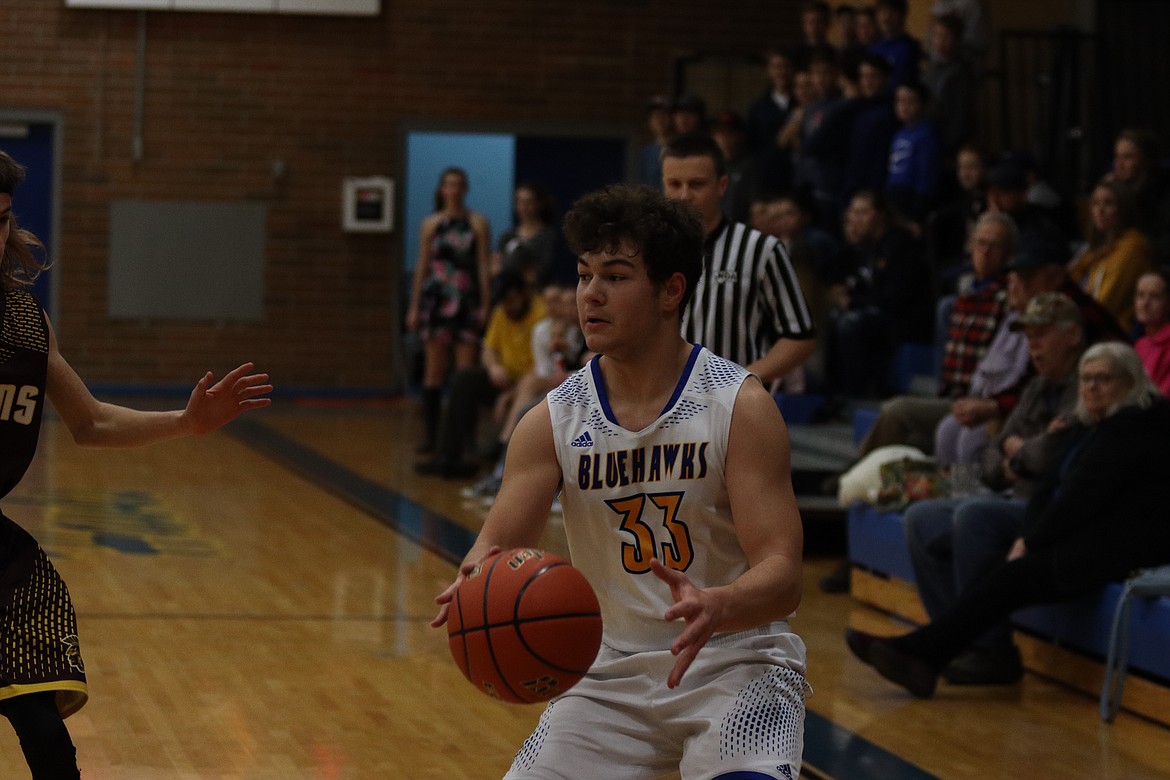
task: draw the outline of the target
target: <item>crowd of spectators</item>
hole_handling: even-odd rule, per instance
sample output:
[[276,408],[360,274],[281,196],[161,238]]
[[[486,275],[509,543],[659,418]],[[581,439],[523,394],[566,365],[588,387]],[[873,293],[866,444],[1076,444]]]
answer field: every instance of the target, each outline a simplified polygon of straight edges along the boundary
[[[832,415],[855,399],[889,399],[900,382],[893,369],[896,352],[906,344],[933,346],[940,398],[952,399],[968,391],[948,373],[946,350],[952,333],[955,300],[973,289],[992,299],[1006,295],[1007,273],[985,278],[973,265],[973,228],[984,213],[999,213],[1011,218],[1017,243],[1030,245],[1067,270],[1068,280],[1110,312],[1130,342],[1143,334],[1133,300],[1138,278],[1170,263],[1170,179],[1160,166],[1156,135],[1136,127],[1117,134],[1113,162],[1089,192],[1060,192],[1045,179],[1042,167],[1031,149],[980,149],[977,101],[988,44],[988,23],[980,0],[936,0],[925,42],[906,32],[906,0],[881,0],[863,7],[812,0],[802,7],[800,45],[764,52],[764,92],[748,104],[708,113],[704,101],[693,95],[651,100],[648,121],[652,139],[644,149],[642,181],[658,187],[661,180],[661,151],[673,135],[705,130],[718,144],[726,160],[727,186],[720,204],[725,216],[783,240],[817,326],[818,347],[799,375],[787,378],[778,389],[816,392],[827,396],[826,413]],[[968,373],[986,350],[993,327],[980,345],[959,344]]]

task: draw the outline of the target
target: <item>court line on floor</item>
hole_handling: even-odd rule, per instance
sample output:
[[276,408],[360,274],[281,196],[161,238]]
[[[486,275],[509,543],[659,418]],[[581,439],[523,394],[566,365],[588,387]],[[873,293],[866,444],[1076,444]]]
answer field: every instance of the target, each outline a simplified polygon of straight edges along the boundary
[[229,432],[249,445],[278,461],[376,519],[391,529],[451,563],[459,563],[475,541],[476,533],[421,505],[374,480],[364,477],[329,457],[262,423],[239,418],[228,427]]
[[[329,457],[258,421],[239,418],[226,429],[242,441],[365,512],[389,528],[448,561],[458,563],[474,542],[476,533],[375,481],[362,476]],[[805,717],[805,759],[812,775],[821,778],[903,780],[930,780],[934,777],[913,764],[839,725],[810,709]]]

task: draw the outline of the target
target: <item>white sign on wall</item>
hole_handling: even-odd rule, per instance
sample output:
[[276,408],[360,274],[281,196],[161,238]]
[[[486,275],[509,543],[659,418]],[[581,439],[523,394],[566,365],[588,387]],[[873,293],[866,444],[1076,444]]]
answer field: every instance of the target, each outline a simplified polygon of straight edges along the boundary
[[393,230],[394,195],[394,183],[391,178],[380,176],[371,177],[346,177],[343,182],[343,228],[348,232],[376,232],[387,233]]

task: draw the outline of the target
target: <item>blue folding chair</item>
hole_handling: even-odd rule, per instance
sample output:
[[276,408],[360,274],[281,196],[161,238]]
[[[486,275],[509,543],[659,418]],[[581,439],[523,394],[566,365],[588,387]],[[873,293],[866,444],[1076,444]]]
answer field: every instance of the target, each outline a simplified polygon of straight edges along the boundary
[[1103,722],[1112,723],[1120,708],[1127,670],[1131,623],[1130,612],[1134,597],[1170,596],[1170,565],[1145,570],[1126,581],[1123,593],[1115,609],[1106,662],[1105,675],[1100,696],[1100,716]]

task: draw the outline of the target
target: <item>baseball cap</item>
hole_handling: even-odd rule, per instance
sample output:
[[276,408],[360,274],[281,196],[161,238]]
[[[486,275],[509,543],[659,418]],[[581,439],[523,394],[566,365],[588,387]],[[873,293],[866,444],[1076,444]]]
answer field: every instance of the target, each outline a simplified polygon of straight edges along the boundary
[[1042,326],[1065,322],[1083,324],[1083,318],[1078,307],[1068,296],[1058,292],[1044,292],[1033,297],[1021,315],[1008,326],[1011,331],[1016,332],[1028,327]]

